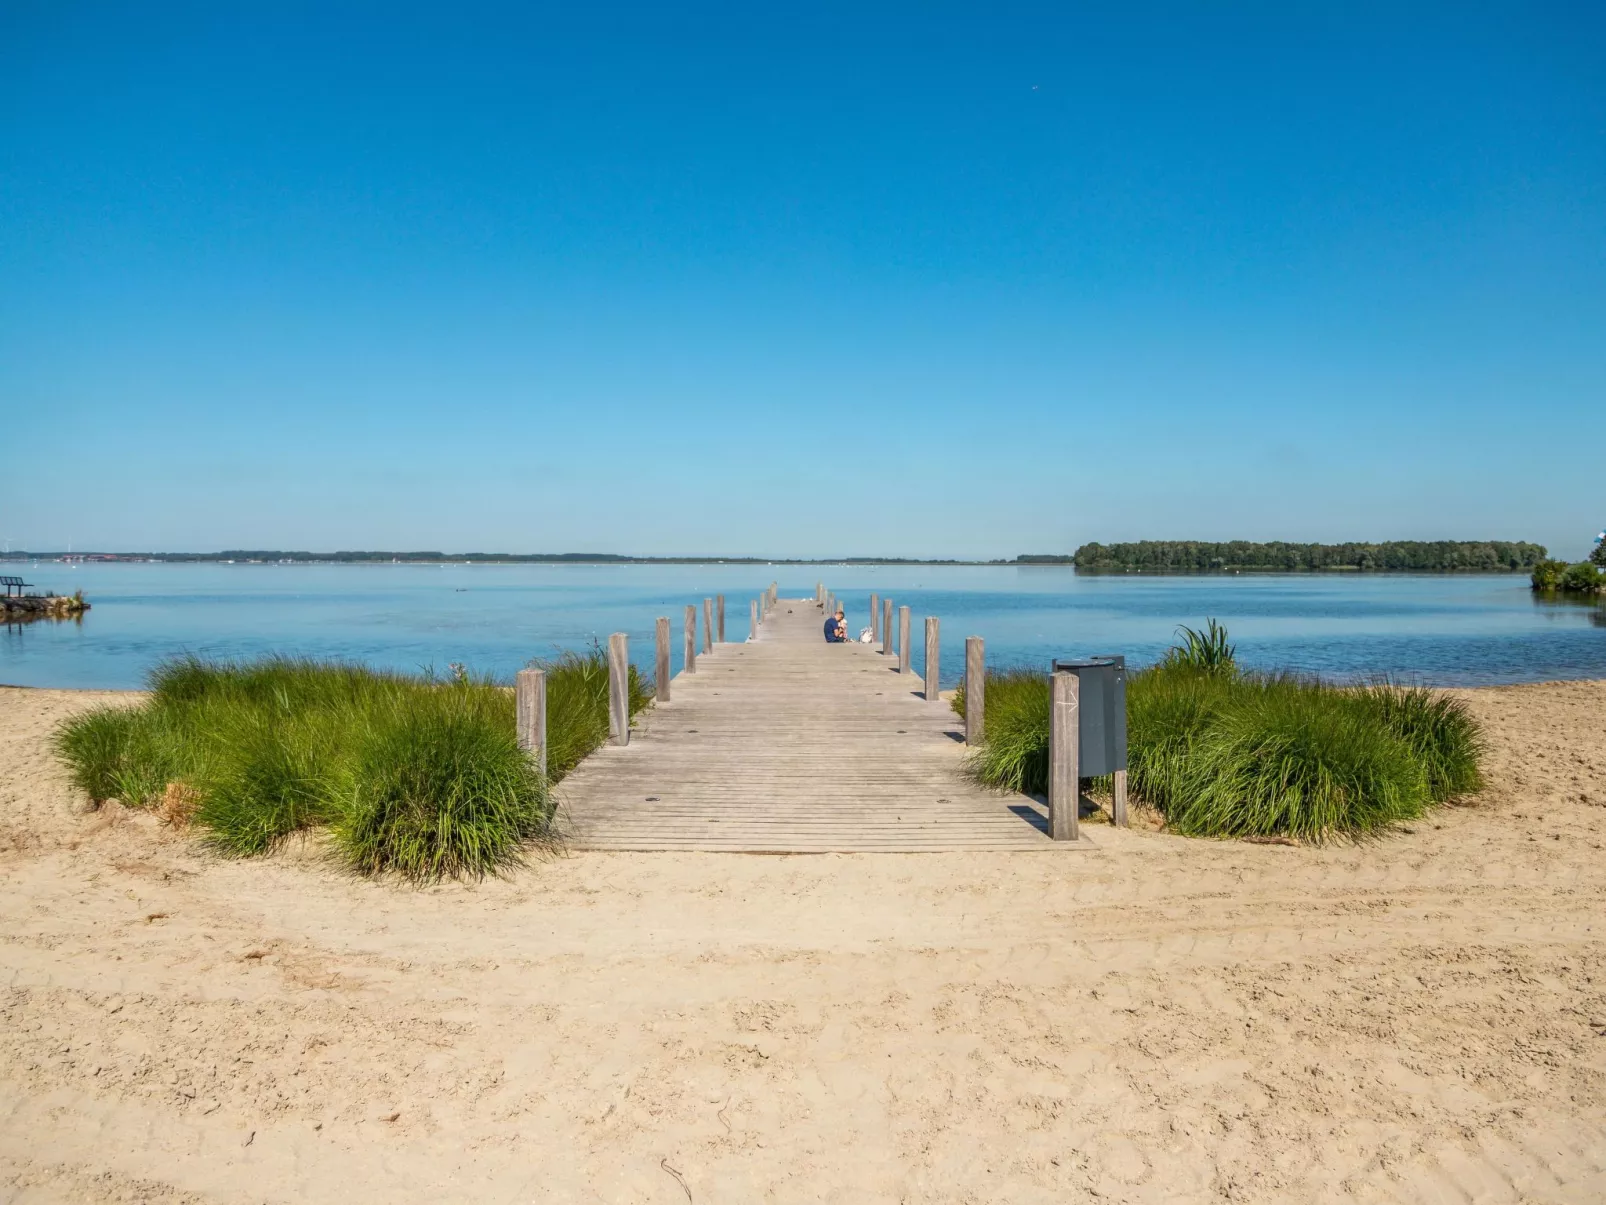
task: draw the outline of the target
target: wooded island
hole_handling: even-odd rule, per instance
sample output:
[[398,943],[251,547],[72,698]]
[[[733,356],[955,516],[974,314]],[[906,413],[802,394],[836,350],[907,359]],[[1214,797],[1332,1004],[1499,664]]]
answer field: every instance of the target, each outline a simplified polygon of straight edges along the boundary
[[[1331,544],[1272,542],[1141,541],[1106,545],[1095,542],[1082,545],[1070,559],[1079,570],[1174,572],[1203,572],[1244,570],[1280,572],[1330,570],[1449,572],[1528,572],[1547,558],[1545,546],[1526,542],[1492,541],[1399,541]],[[1036,560],[1047,562],[1064,558],[1021,558],[1022,562]]]

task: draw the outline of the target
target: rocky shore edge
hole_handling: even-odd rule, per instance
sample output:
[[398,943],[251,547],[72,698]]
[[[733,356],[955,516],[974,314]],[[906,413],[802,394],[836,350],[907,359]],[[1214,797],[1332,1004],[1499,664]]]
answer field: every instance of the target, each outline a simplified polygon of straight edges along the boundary
[[67,618],[79,615],[90,609],[91,605],[84,599],[80,591],[72,595],[10,596],[0,598],[0,615],[8,622],[41,618]]

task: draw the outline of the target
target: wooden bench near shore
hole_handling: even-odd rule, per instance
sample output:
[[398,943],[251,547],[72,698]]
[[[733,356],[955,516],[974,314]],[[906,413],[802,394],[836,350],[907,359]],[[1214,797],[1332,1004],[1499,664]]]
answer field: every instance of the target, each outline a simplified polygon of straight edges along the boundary
[[[937,689],[937,621],[928,621],[925,680],[910,674],[910,609],[899,609],[894,640],[890,600],[874,615],[879,644],[829,644],[822,639],[823,617],[835,601],[822,588],[815,599],[778,599],[773,586],[750,605],[748,640],[724,643],[724,599],[703,602],[703,640],[697,640],[697,607],[688,607],[683,634],[687,667],[670,679],[667,619],[657,623],[658,702],[629,729],[621,687],[614,690],[614,740],[588,757],[557,786],[560,826],[571,846],[580,849],[718,851],[760,853],[887,852],[1088,849],[1092,843],[1062,816],[1054,841],[1048,808],[1031,797],[985,790],[960,773],[966,745],[965,725]],[[544,730],[544,680],[532,669],[519,676],[520,726],[528,745],[537,746]],[[615,682],[623,686],[627,655],[623,636],[609,642]],[[980,683],[981,647],[967,641],[967,670]]]

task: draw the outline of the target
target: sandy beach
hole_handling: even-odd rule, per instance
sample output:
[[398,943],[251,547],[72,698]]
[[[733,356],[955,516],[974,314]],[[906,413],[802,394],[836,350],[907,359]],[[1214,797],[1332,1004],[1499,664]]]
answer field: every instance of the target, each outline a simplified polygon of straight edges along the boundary
[[1219,843],[1094,826],[1095,854],[801,856],[577,854],[536,864],[506,880],[417,891],[353,880],[329,868],[310,841],[266,861],[224,862],[142,813],[84,810],[49,753],[48,734],[63,716],[116,695],[0,689],[0,1202],[526,1202],[1603,1201],[1606,1184],[1606,682],[1463,691],[1492,738],[1485,793],[1373,845],[1327,848]]

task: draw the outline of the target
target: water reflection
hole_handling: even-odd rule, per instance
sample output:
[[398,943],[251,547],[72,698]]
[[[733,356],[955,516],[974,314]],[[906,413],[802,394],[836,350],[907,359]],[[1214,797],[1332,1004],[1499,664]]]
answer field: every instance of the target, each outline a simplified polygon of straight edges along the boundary
[[81,627],[86,615],[85,611],[68,614],[55,614],[47,612],[27,612],[7,610],[0,621],[5,627],[19,629],[32,624],[56,623],[61,624],[72,623]]

